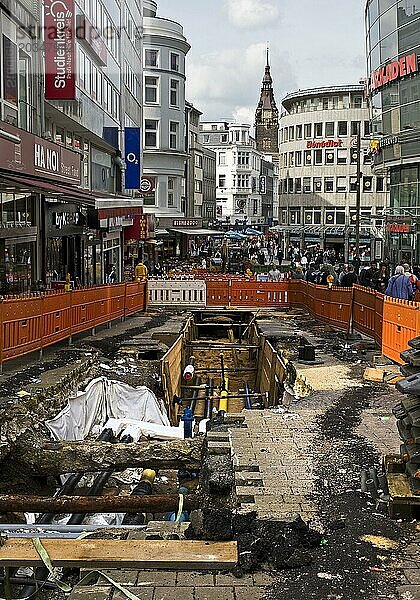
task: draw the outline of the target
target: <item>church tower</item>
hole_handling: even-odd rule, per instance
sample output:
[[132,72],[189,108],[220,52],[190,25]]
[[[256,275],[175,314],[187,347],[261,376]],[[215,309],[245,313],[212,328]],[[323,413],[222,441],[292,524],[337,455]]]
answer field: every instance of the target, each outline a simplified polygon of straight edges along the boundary
[[260,151],[267,154],[277,154],[279,151],[278,137],[279,127],[279,112],[276,105],[273,88],[273,82],[270,71],[269,56],[269,50],[267,47],[267,60],[262,84],[260,100],[256,110],[255,121],[255,132],[257,148]]

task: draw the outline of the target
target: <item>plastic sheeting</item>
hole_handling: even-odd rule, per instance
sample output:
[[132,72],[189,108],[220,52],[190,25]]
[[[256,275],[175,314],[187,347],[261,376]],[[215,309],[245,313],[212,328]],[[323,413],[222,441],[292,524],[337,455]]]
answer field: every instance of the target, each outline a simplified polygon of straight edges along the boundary
[[110,418],[119,419],[130,419],[163,426],[163,430],[170,425],[163,402],[159,401],[151,390],[143,386],[134,388],[124,383],[102,377],[93,380],[88,384],[84,392],[78,392],[76,396],[70,399],[66,407],[53,419],[45,422],[55,440],[77,441],[85,439],[95,428],[102,431],[104,423]]
[[184,425],[181,420],[179,427],[161,426],[163,425],[130,419],[113,419],[113,418],[106,421],[105,428],[111,428],[116,436],[120,433],[124,432],[124,435],[130,435],[135,443],[143,436],[165,440],[180,439],[184,439]]

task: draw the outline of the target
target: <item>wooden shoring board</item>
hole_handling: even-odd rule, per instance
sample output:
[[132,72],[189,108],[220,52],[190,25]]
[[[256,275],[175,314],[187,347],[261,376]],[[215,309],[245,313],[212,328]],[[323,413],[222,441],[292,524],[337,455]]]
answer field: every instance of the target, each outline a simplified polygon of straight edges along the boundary
[[[238,554],[236,542],[216,542],[163,540],[113,540],[43,539],[42,543],[49,556],[53,566],[72,567],[105,568],[127,568],[175,570],[179,569],[192,570],[223,570],[235,567],[237,562]],[[8,539],[0,549],[0,565],[13,567],[24,566],[43,566],[43,562],[33,544],[31,539]]]

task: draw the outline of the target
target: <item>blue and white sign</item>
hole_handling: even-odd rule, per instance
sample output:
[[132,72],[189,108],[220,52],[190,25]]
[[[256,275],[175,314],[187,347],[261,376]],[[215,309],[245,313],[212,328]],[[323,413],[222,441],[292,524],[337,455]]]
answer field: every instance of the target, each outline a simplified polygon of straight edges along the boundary
[[141,178],[141,166],[140,162],[141,152],[141,131],[139,127],[125,127],[125,163],[126,167],[125,174],[125,189],[134,189],[138,190],[140,188]]

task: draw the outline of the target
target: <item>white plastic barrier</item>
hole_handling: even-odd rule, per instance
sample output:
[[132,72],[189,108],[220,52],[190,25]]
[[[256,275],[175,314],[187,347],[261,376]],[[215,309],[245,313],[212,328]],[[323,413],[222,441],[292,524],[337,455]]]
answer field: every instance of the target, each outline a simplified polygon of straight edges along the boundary
[[190,281],[186,280],[151,280],[148,281],[149,301],[149,306],[176,305],[182,305],[200,307],[206,307],[206,286],[205,281],[194,280]]

